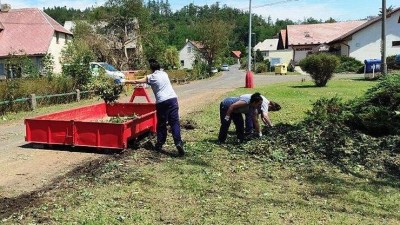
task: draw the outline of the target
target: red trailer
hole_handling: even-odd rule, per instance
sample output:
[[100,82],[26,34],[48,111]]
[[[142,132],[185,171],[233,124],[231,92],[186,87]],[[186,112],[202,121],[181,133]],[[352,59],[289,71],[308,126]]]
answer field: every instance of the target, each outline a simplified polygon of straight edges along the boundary
[[[25,119],[26,131],[25,140],[28,142],[53,145],[62,145],[81,146],[112,149],[126,149],[128,141],[146,132],[156,132],[156,112],[155,103],[151,103],[148,95],[146,91],[143,87],[137,87],[134,92],[129,103],[117,103],[109,104],[103,103],[82,107],[41,116],[29,119]],[[136,118],[120,123],[101,122],[101,119],[108,117],[123,117],[136,115]],[[133,103],[135,96],[143,96],[147,98],[148,103]]]

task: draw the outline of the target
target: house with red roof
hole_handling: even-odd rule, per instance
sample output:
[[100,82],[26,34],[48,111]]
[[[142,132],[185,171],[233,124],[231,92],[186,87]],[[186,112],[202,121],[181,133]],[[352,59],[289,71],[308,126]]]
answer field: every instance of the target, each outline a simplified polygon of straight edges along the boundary
[[285,33],[281,33],[280,37],[285,38],[285,39],[280,40],[281,46],[283,45],[287,48],[293,50],[293,59],[296,63],[305,58],[308,54],[319,51],[327,51],[332,50],[329,46],[330,42],[344,34],[360,26],[367,21],[350,21],[346,22],[329,23],[315,24],[288,25]]
[[39,69],[42,69],[41,59],[47,54],[51,54],[54,60],[54,72],[61,72],[61,66],[60,62],[62,49],[65,47],[68,41],[72,40],[72,33],[66,29],[53,19],[41,10],[34,8],[23,8],[21,9],[8,9],[0,11],[0,75],[10,75],[6,67],[6,59],[10,57],[10,55],[27,55]]
[[[381,16],[368,21],[364,20],[332,23],[314,24],[288,25],[286,29],[281,31],[279,35],[278,49],[286,49],[294,51],[292,59],[297,63],[308,55],[317,52],[326,51],[338,55],[353,57],[362,62],[366,59],[381,59],[381,26],[382,28]],[[387,44],[386,51],[388,56],[393,55],[400,54],[400,7],[387,14],[386,27],[386,34]]]
[[[345,33],[331,41],[329,45],[339,50],[341,55],[350,56],[355,58],[363,62],[366,59],[381,59],[381,39],[382,19],[381,15]],[[386,55],[389,56],[400,54],[400,8],[397,8],[387,14],[386,23]]]
[[238,65],[239,64],[240,66],[241,51],[233,51],[231,52],[232,58],[233,56],[236,60]]
[[187,39],[185,45],[183,46],[179,52],[179,57],[181,69],[193,69],[193,65],[196,60],[202,60],[206,61],[201,53],[203,50],[204,52],[204,47],[200,42],[196,41],[192,41]]

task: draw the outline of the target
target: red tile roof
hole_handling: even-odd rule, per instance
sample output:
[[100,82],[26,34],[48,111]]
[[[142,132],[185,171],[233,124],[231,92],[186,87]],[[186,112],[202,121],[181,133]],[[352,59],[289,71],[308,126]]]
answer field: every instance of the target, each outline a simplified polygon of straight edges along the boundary
[[0,23],[4,29],[0,29],[0,57],[3,57],[21,50],[28,55],[37,55],[46,54],[50,45],[53,36],[55,31],[72,35],[72,33],[64,28],[52,18],[39,9],[31,8],[27,8],[23,9],[12,9],[7,12],[0,12]]
[[286,48],[287,44],[286,42],[287,36],[287,34],[286,29],[282,29],[280,32],[282,40],[283,47]]
[[232,51],[232,53],[236,56],[234,57],[240,58],[241,54],[241,52],[239,51]]
[[[340,41],[347,38],[348,37],[365,28],[377,22],[381,22],[382,18],[382,16],[379,16],[361,25],[356,28],[345,33],[339,37],[332,41],[335,42]],[[394,14],[400,11],[400,7],[399,7],[388,13],[387,14],[387,18],[392,16]]]
[[328,43],[335,39],[360,26],[368,21],[363,20],[361,21],[354,21],[331,23],[314,24],[296,25],[288,25],[287,28],[288,41],[287,45],[300,45],[321,44]]
[[200,50],[204,48],[204,46],[201,42],[197,41],[190,41],[194,46]]

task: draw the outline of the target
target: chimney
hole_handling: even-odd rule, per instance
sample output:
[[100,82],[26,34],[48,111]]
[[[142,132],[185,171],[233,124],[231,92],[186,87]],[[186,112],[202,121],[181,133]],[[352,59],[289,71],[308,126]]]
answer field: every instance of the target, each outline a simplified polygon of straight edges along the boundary
[[11,9],[11,5],[9,4],[1,4],[1,1],[0,3],[0,12],[7,12]]

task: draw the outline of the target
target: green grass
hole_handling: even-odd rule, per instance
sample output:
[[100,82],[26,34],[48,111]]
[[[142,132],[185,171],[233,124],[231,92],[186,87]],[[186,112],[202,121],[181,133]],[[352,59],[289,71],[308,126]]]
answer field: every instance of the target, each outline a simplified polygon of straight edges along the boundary
[[[253,224],[400,224],[400,201],[399,182],[383,180],[374,177],[356,176],[346,173],[324,161],[306,161],[283,164],[276,161],[263,159],[244,153],[239,146],[226,145],[220,146],[214,144],[219,129],[218,112],[218,102],[202,107],[198,111],[186,117],[197,123],[197,130],[183,130],[183,135],[186,142],[187,156],[183,158],[174,158],[147,150],[140,149],[126,153],[122,159],[114,159],[98,169],[79,176],[67,178],[59,184],[61,188],[52,190],[42,196],[40,204],[16,213],[11,217],[3,219],[3,224],[33,224],[37,223],[60,224]],[[320,97],[332,97],[337,95],[346,99],[360,95],[375,82],[344,80],[330,81],[327,88],[315,88],[306,83],[300,85],[296,83],[276,84],[255,89],[271,99],[280,102],[283,107],[280,112],[272,113],[274,122],[296,122],[301,120],[305,111],[311,107],[312,102]],[[232,96],[247,93],[249,89],[240,89],[228,95]],[[168,151],[175,151],[172,145],[166,147]]]

